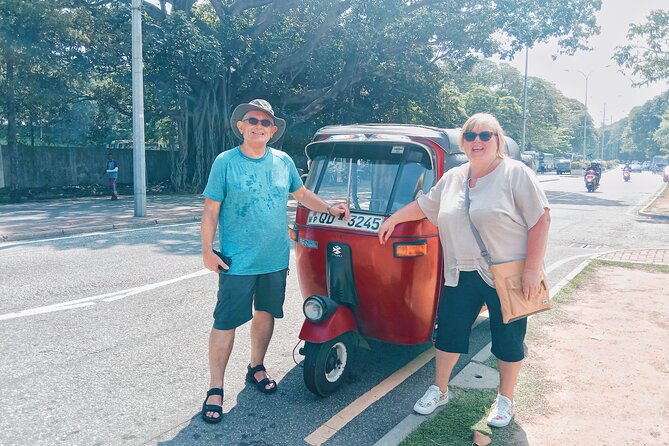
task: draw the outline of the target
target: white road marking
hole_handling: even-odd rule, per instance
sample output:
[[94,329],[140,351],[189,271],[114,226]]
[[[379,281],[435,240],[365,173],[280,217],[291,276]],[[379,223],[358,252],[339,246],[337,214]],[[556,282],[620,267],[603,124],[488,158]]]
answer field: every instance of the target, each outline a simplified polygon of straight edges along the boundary
[[120,291],[54,304],[0,315],[0,321],[59,311],[74,309],[89,306],[96,305],[95,301],[100,300],[104,302],[111,302],[165,286],[184,280],[186,280],[212,273],[212,271],[203,268],[202,270],[173,279]]
[[573,260],[585,257],[593,257],[598,255],[601,253],[591,253],[589,254],[585,254],[569,257],[556,262],[547,267],[545,272],[548,274],[563,265]]

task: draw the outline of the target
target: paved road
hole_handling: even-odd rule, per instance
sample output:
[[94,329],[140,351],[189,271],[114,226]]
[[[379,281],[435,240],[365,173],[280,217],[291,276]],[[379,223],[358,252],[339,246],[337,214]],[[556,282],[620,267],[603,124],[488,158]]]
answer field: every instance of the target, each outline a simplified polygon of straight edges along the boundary
[[[289,281],[285,319],[279,322],[266,365],[279,381],[279,394],[267,397],[242,384],[248,355],[248,327],[241,327],[231,362],[232,366],[226,381],[225,422],[213,429],[196,418],[207,383],[206,345],[216,284],[215,274],[201,271],[198,226],[192,222],[163,227],[157,225],[139,230],[110,232],[50,240],[0,243],[0,334],[2,338],[0,372],[0,444],[209,444],[305,444],[303,439],[427,348],[429,346],[404,347],[373,343],[373,350],[355,352],[353,375],[341,391],[323,401],[308,393],[292,355],[301,323],[301,299],[294,274]],[[638,217],[635,213],[662,185],[658,176],[641,175],[632,183],[618,183],[618,171],[605,174],[601,189],[592,195],[584,191],[581,178],[544,175],[542,181],[554,209],[547,263],[550,281],[555,284],[587,256],[623,248],[650,248],[669,241],[669,226]],[[434,372],[432,361],[347,424],[327,444],[373,444],[407,415]],[[470,352],[474,353],[488,342],[485,322],[475,331]]]

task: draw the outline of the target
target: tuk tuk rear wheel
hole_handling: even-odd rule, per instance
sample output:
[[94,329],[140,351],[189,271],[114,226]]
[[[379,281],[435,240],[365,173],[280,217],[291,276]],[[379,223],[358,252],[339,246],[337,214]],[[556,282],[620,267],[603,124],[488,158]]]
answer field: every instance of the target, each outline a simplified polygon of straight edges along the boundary
[[347,374],[349,368],[350,348],[350,339],[348,335],[343,335],[324,343],[317,343],[305,342],[305,357],[303,371],[303,375],[306,387],[313,393],[320,396],[327,396],[335,392],[343,382]]

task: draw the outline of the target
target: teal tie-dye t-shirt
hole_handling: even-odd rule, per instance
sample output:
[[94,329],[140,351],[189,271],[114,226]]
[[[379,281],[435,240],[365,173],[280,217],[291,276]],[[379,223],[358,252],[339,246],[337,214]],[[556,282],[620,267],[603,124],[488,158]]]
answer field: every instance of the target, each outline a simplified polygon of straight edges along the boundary
[[265,155],[257,159],[249,158],[242,153],[238,146],[219,155],[213,163],[206,188],[203,193],[205,197],[221,203],[218,227],[221,251],[232,259],[232,265],[227,274],[243,275],[262,274],[279,271],[288,267],[290,250],[287,228],[287,218],[286,207],[289,193],[297,191],[303,184],[293,161],[286,153],[267,147]]

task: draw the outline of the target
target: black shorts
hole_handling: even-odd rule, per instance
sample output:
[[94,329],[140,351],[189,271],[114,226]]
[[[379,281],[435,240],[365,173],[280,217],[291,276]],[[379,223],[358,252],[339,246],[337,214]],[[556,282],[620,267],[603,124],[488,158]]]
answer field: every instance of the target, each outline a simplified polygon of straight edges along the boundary
[[499,299],[495,289],[489,286],[481,277],[477,271],[460,272],[458,285],[454,287],[446,286],[439,306],[437,336],[435,347],[442,351],[454,353],[468,353],[471,328],[484,304],[488,306],[492,343],[492,352],[498,359],[508,362],[516,362],[524,359],[524,341],[527,323],[526,317],[508,324],[503,324]]
[[283,318],[283,312],[282,308],[285,298],[287,269],[276,272],[256,275],[229,275],[225,273],[219,273],[219,288],[217,296],[217,303],[213,313],[214,321],[214,328],[220,330],[227,330],[237,328],[253,318],[252,304],[256,311],[266,311],[276,318]]

